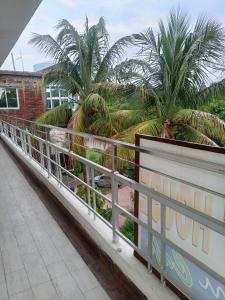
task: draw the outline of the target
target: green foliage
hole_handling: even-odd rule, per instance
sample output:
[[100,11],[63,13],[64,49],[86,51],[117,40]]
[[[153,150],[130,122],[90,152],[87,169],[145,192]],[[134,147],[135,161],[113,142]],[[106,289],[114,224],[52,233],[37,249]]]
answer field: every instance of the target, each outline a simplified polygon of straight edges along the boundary
[[[175,133],[175,137],[187,136],[186,140],[212,145],[216,142],[220,145],[225,143],[224,133],[225,125],[217,116],[224,118],[223,112],[215,107],[210,107],[212,113],[205,113],[195,110],[201,105],[207,104],[214,98],[224,95],[225,87],[225,80],[213,84],[207,87],[209,74],[217,69],[223,60],[225,49],[225,32],[223,27],[215,21],[200,16],[194,25],[187,15],[178,9],[170,12],[167,22],[159,21],[157,32],[149,27],[145,32],[121,38],[109,48],[109,36],[106,29],[104,19],[100,18],[97,24],[90,27],[86,18],[85,29],[81,34],[68,20],[61,20],[57,25],[58,34],[55,40],[49,35],[42,35],[34,34],[31,43],[38,47],[42,53],[52,58],[56,64],[55,68],[44,75],[43,80],[45,84],[51,83],[60,85],[78,99],[80,106],[71,118],[68,127],[72,129],[124,140],[134,143],[134,136],[136,132],[171,138],[173,127],[177,127],[180,133]],[[40,121],[51,124],[65,125],[67,118],[67,113],[60,109],[41,117]],[[139,48],[138,57],[120,63],[125,47],[133,44]],[[77,143],[83,144],[83,139],[79,139]]]
[[[84,185],[80,185],[78,188],[77,195],[87,203],[88,203],[88,200],[87,189]],[[98,213],[101,214],[103,213],[104,200],[97,194],[96,195],[96,208]],[[93,209],[93,194],[91,191],[91,205]]]
[[135,179],[135,166],[131,164],[126,164],[128,165],[123,166],[122,170],[120,172],[124,175],[132,179]]
[[[145,104],[150,106],[154,103],[156,110],[159,127],[158,126],[149,126],[147,122],[142,122],[142,127],[138,124],[119,134],[115,137],[128,141],[134,140],[133,134],[140,131],[146,133],[171,138],[173,127],[183,128],[183,136],[188,135],[186,140],[190,141],[215,145],[215,141],[224,142],[225,123],[214,115],[195,110],[198,106],[210,102],[213,97],[224,94],[225,88],[225,79],[208,87],[206,85],[210,72],[215,71],[223,60],[225,48],[225,33],[224,28],[213,20],[209,20],[205,17],[199,17],[192,27],[189,17],[178,9],[170,12],[167,22],[160,21],[158,25],[159,29],[156,34],[150,27],[146,32],[132,35],[134,44],[140,48],[138,56],[142,58],[127,60],[122,63],[117,67],[117,71],[126,83],[135,84]],[[178,137],[177,133],[174,137]],[[153,125],[154,120],[151,121]]]
[[82,163],[76,160],[74,163],[74,171],[73,172],[75,176],[79,177],[83,170]]
[[225,100],[214,100],[209,104],[207,105],[202,108],[203,110],[208,112],[217,116],[221,119],[225,121]]
[[65,103],[50,110],[38,117],[36,121],[43,124],[55,125],[56,126],[63,127],[66,125],[67,125],[69,118],[70,120],[71,114],[71,110],[68,105],[69,104]]
[[101,214],[103,218],[107,220],[109,222],[111,222],[112,218],[112,209],[110,208],[106,208],[108,209],[104,209]]
[[[57,26],[58,34],[55,39],[49,35],[34,34],[30,42],[34,45],[39,48],[42,53],[55,61],[55,67],[43,75],[43,84],[54,84],[59,85],[66,89],[69,93],[77,98],[80,105],[79,109],[73,114],[68,126],[71,129],[105,135],[109,136],[112,135],[112,128],[110,121],[108,107],[105,100],[109,94],[123,91],[124,84],[120,84],[118,89],[117,84],[110,82],[114,77],[113,69],[116,64],[121,58],[125,47],[131,43],[131,37],[125,37],[120,39],[109,48],[109,36],[105,26],[104,18],[100,18],[97,24],[90,27],[87,19],[86,19],[84,32],[79,33],[75,27],[67,20],[60,20]],[[50,122],[58,125],[64,123],[57,119],[63,117],[59,114],[51,114]],[[102,126],[104,122],[108,126]]]
[[[105,203],[105,202],[97,193],[96,195],[96,208],[98,213],[109,222],[111,222],[112,216],[112,210],[113,209],[109,208],[104,209],[103,207]],[[81,185],[78,189],[77,195],[81,198],[87,203],[88,203],[87,189],[85,186]],[[93,194],[91,191],[91,205],[93,209]],[[100,189],[96,189],[100,192],[102,191]]]
[[120,229],[121,233],[124,234],[127,238],[133,242],[134,242],[134,223],[132,219],[131,218],[127,218],[124,224]]
[[86,158],[89,160],[99,164],[102,162],[102,153],[98,150],[91,149],[87,149],[86,152]]
[[150,119],[150,115],[142,110],[133,110],[129,109],[131,110],[121,110],[114,112],[111,113],[110,116],[113,127],[114,128],[115,128],[117,132],[120,132],[133,126],[137,124],[145,121]]

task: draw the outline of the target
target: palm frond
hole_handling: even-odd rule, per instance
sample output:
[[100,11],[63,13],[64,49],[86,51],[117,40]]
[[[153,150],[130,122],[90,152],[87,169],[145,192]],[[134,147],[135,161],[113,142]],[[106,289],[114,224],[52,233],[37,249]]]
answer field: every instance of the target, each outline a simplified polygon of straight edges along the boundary
[[46,73],[43,74],[41,82],[41,85],[45,85],[52,84],[63,87],[64,88],[71,94],[73,95],[80,94],[82,95],[83,94],[83,90],[80,84],[80,79],[78,75],[78,78],[74,76],[70,76],[65,70],[61,69],[53,69],[55,70],[51,70]]
[[124,130],[129,128],[132,127],[137,124],[146,121],[148,118],[149,120],[149,115],[142,110],[120,110],[110,113],[110,117],[113,128],[118,132],[124,131]]
[[100,65],[94,80],[96,82],[100,82],[105,81],[107,80],[109,75],[109,71],[113,66],[114,64],[120,60],[124,52],[124,48],[131,44],[132,38],[131,36],[127,36],[120,39],[116,42],[113,45],[107,52],[104,57]]
[[137,91],[137,87],[133,84],[124,83],[106,82],[99,82],[101,83],[96,83],[92,85],[92,91],[100,94],[105,96],[110,95],[116,95],[119,97],[125,97],[134,95]]
[[[148,134],[154,136],[158,136],[162,125],[160,121],[161,120],[155,119],[151,120],[148,120],[140,123],[132,127],[113,136],[112,138],[115,139],[134,144],[135,142],[135,134],[137,133],[144,134]],[[134,161],[135,154],[134,151],[126,149],[127,148],[122,147],[118,147],[117,152],[117,156],[123,160],[128,161]],[[117,160],[120,162],[120,159]]]
[[214,141],[207,136],[202,133],[191,126],[185,125],[185,126],[181,127],[183,126],[178,127],[178,132],[176,135],[176,139],[194,143],[203,144],[213,146],[218,146]]
[[71,115],[71,110],[68,105],[69,104],[65,103],[50,110],[46,112],[37,118],[36,121],[39,123],[57,126],[59,127],[66,126],[69,119],[70,119]]
[[69,57],[62,47],[60,45],[54,38],[49,35],[42,35],[34,33],[33,33],[29,43],[39,48],[42,53],[47,56],[53,58],[56,63],[60,62],[64,62],[71,63],[71,61]]
[[187,125],[192,127],[198,131],[214,140],[218,140],[224,142],[225,140],[225,122],[220,119],[216,116],[209,113],[195,110],[191,110],[185,109],[180,111],[179,111],[173,120],[174,124]]
[[158,119],[154,119],[152,120],[148,120],[140,123],[134,126],[133,126],[126,130],[119,133],[112,137],[115,139],[131,143],[134,143],[135,141],[135,135],[136,133],[153,135],[154,136],[158,136],[162,125],[161,121]]

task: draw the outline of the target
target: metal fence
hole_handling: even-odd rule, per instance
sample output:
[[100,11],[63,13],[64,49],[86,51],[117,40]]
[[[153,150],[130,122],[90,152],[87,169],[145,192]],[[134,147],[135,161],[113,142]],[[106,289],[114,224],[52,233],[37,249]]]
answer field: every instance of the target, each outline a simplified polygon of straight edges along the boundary
[[[198,294],[191,294],[189,290],[173,277],[166,267],[167,262],[166,251],[166,247],[169,247],[191,262],[225,287],[225,278],[191,255],[166,237],[166,209],[169,208],[218,233],[224,238],[225,234],[225,223],[218,220],[168,197],[135,181],[134,179],[123,175],[119,166],[121,162],[135,166],[134,160],[130,161],[119,156],[119,149],[132,153],[132,158],[136,152],[147,153],[161,157],[165,157],[166,153],[151,150],[114,140],[73,131],[48,125],[45,125],[20,119],[3,117],[0,116],[0,125],[1,135],[7,138],[12,142],[14,146],[20,148],[28,159],[32,159],[41,166],[47,177],[54,177],[60,186],[65,188],[87,207],[90,217],[101,219],[112,231],[112,239],[115,244],[121,238],[127,243],[148,263],[149,270],[155,268],[161,275],[161,280],[164,284],[165,279],[169,281],[186,295],[192,299],[200,299]],[[122,206],[118,198],[118,192],[121,186],[127,186],[134,191],[146,195],[148,202],[148,220],[145,222],[138,217],[134,215],[133,211]],[[121,232],[120,223],[120,216],[128,218],[140,228],[144,228],[148,233],[146,238],[148,247],[147,253]],[[87,159],[81,150],[87,150],[84,142],[80,143],[76,142],[76,138],[100,142],[106,145],[103,152],[111,159],[104,159],[105,164],[96,163]],[[225,170],[218,165],[201,161],[195,161],[184,157],[182,163],[193,165],[225,175]],[[152,226],[152,198],[160,203],[160,231],[156,231]],[[98,188],[95,179],[96,175],[105,174],[110,180],[110,197],[104,193]],[[66,135],[66,147],[61,146],[51,141],[50,136],[50,130],[58,130]],[[110,219],[105,217],[98,209],[98,198],[111,208],[112,217]],[[158,262],[153,258],[153,239],[158,239],[160,247],[160,256]],[[75,174],[73,166],[78,163],[81,164],[84,176],[82,177]],[[78,187],[84,187],[85,197],[80,196]],[[66,176],[75,183],[72,188],[65,180]],[[171,160],[177,161],[177,156],[170,155]],[[203,188],[193,184],[187,183],[200,189]],[[217,299],[222,299],[223,293],[221,293]],[[207,192],[214,193],[213,191],[207,190]],[[225,196],[220,194],[219,196],[225,198]],[[138,166],[144,169],[145,166]]]

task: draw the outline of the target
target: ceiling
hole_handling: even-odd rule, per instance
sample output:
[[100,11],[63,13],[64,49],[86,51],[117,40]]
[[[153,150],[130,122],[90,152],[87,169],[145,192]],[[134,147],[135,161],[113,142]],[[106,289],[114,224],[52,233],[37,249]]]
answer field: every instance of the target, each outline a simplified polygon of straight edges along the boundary
[[1,0],[0,3],[0,66],[2,65],[8,55],[18,39],[27,24],[31,18],[38,7],[42,0]]

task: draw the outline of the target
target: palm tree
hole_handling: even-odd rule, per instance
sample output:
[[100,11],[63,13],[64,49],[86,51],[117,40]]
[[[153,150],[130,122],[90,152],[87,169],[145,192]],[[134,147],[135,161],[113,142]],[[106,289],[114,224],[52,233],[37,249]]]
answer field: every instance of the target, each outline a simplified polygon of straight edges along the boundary
[[[210,78],[219,67],[225,51],[225,37],[224,28],[215,22],[204,17],[199,17],[193,28],[190,24],[188,16],[179,10],[175,11],[170,12],[167,24],[162,21],[159,22],[159,30],[156,34],[150,27],[145,33],[133,34],[132,38],[134,44],[140,48],[137,59],[126,60],[115,68],[119,78],[123,78],[123,82],[130,82],[136,85],[142,93],[142,98],[146,112],[146,106],[151,108],[151,117],[142,114],[145,119],[138,123],[138,118],[133,119],[133,125],[125,123],[123,132],[116,135],[115,138],[126,140],[130,142],[134,142],[134,134],[138,132],[159,136],[170,139],[174,137],[174,133],[185,140],[198,143],[202,143],[210,145],[225,144],[225,123],[217,117],[209,113],[198,110],[201,105],[209,101],[220,93],[224,93],[225,89],[225,81],[218,82],[207,87]],[[116,120],[118,115],[122,112],[116,112],[111,116],[112,120]],[[135,112],[129,111],[124,113],[128,119]],[[117,122],[113,122],[115,126],[117,125],[121,127],[123,125]]]
[[114,75],[113,70],[114,66],[122,57],[124,47],[130,43],[132,37],[125,37],[120,39],[109,48],[109,36],[105,26],[105,20],[101,17],[96,25],[89,28],[88,19],[86,19],[84,32],[80,34],[68,20],[61,20],[55,28],[59,31],[56,39],[48,35],[33,34],[30,43],[38,47],[44,55],[51,57],[55,63],[54,67],[43,75],[43,84],[54,84],[59,85],[64,88],[71,94],[73,98],[76,97],[76,101],[79,105],[68,122],[68,113],[66,113],[66,105],[64,105],[65,113],[63,114],[64,109],[57,107],[51,111],[47,112],[38,119],[40,121],[57,125],[59,119],[61,124],[64,117],[64,123],[67,123],[68,127],[78,131],[89,132],[102,135],[111,136],[115,131],[111,123],[110,116],[106,100],[112,91],[121,94],[126,93],[131,89],[129,85],[111,83]]

